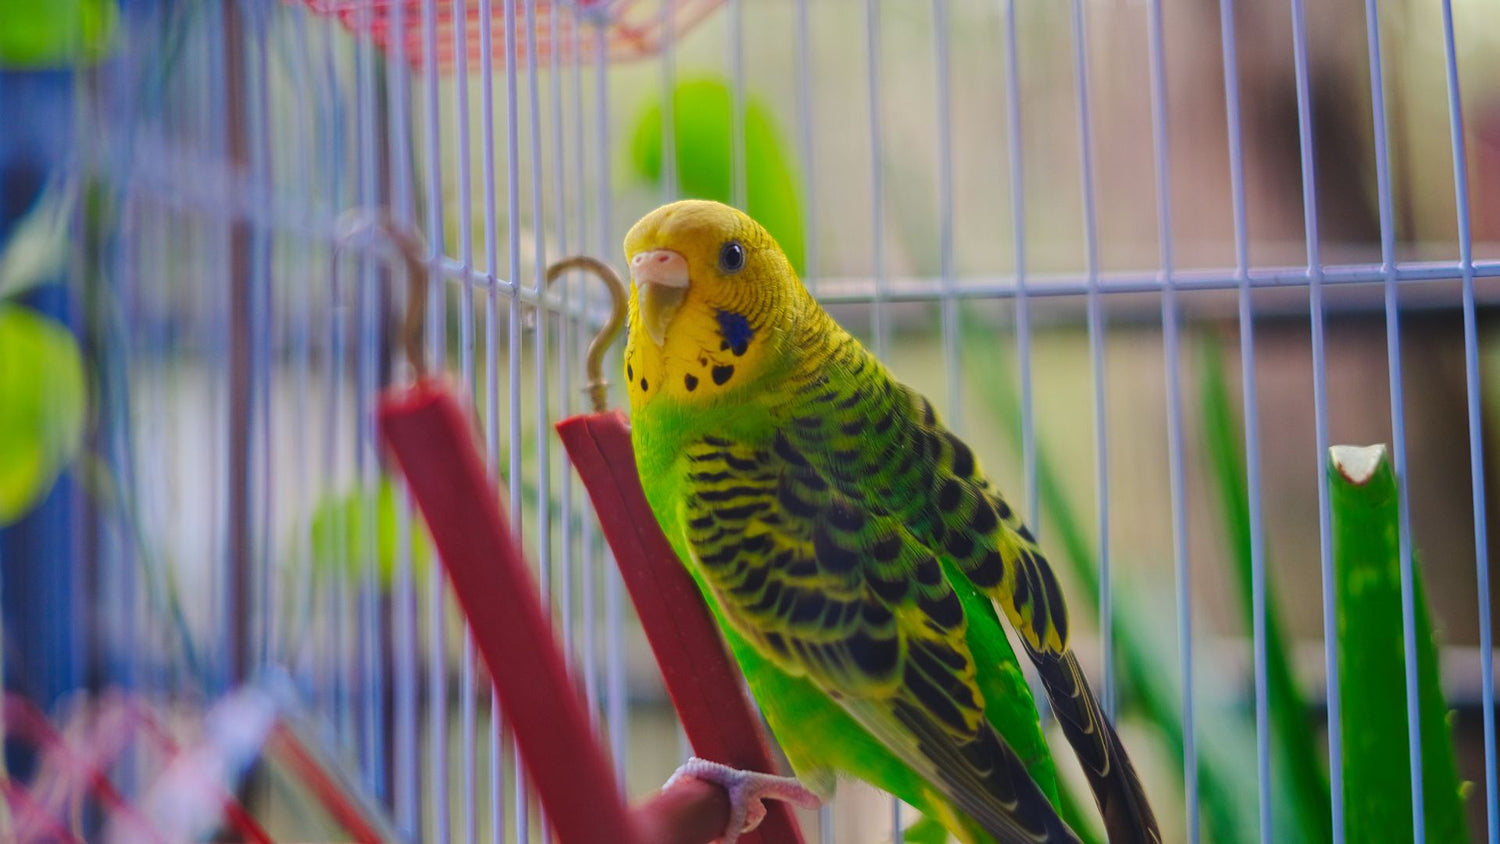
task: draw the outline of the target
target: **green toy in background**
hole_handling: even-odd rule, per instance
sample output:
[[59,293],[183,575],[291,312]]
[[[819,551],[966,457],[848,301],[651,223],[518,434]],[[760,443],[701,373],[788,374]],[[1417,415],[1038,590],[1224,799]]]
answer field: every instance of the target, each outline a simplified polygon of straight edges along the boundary
[[[680,197],[712,200],[728,204],[732,201],[731,145],[733,94],[728,84],[716,78],[700,78],[678,82],[673,95],[673,108],[676,175]],[[795,161],[769,107],[756,96],[746,95],[744,129],[746,192],[746,211],[774,237],[799,275],[805,275],[804,221]],[[659,182],[662,177],[662,125],[661,100],[649,99],[637,120],[630,147],[633,172],[650,182]]]

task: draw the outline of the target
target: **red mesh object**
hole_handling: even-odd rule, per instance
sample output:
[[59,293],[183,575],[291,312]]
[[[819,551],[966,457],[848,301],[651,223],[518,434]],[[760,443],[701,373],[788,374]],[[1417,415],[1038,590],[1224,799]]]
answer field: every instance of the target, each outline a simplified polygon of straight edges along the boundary
[[268,844],[275,840],[219,780],[220,771],[195,766],[192,747],[183,748],[158,718],[142,701],[118,692],[110,692],[78,709],[61,729],[33,704],[17,694],[5,693],[0,714],[10,737],[32,747],[39,757],[38,770],[31,782],[24,784],[8,777],[0,777],[0,802],[8,804],[15,841],[82,841],[68,825],[86,800],[107,811],[113,831],[140,842],[170,842],[181,836],[159,827],[160,815],[126,798],[111,779],[111,773],[129,749],[141,754],[135,769],[158,785],[174,766],[187,767],[200,792],[178,804],[175,819],[191,822],[194,812],[180,808],[196,801],[206,820],[219,816],[241,840]]
[[[721,5],[721,0],[573,0],[532,0],[535,5],[537,63],[549,63],[555,51],[563,61],[572,61],[576,46],[583,61],[593,61],[595,32],[599,26],[605,30],[607,61],[624,61],[651,56],[660,50],[668,35],[679,38]],[[415,68],[426,68],[427,33],[424,27],[424,0],[303,0],[315,14],[337,17],[350,32],[371,34],[377,46],[388,53],[394,49],[398,6],[401,14],[401,42],[406,60]],[[489,46],[496,72],[504,72],[505,41],[504,0],[491,0],[488,46],[478,0],[432,0],[436,44],[435,63],[440,72],[450,72],[455,65],[455,29],[462,15],[469,72],[479,70],[481,52]],[[515,49],[517,63],[527,61],[524,0],[517,0]],[[551,16],[557,8],[557,37],[554,43]]]

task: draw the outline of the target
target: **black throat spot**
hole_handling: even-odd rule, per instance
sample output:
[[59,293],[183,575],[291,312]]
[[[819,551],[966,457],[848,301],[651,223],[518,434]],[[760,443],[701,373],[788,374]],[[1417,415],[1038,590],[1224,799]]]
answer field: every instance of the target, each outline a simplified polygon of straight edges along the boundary
[[756,333],[745,316],[736,312],[721,309],[716,311],[716,316],[719,326],[719,332],[721,336],[721,350],[730,350],[736,356],[743,356]]

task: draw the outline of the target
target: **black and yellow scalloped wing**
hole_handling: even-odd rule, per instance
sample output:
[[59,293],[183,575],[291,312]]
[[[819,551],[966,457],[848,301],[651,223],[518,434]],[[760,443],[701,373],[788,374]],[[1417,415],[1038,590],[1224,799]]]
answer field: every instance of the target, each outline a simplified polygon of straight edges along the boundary
[[858,506],[803,457],[785,437],[778,436],[770,446],[757,448],[710,436],[689,450],[683,514],[688,546],[731,625],[790,675],[807,676],[981,827],[1004,842],[1075,841],[1014,753],[988,723],[966,639],[964,610],[933,550],[918,542],[899,516]]
[[929,400],[893,379],[871,355],[850,338],[829,350],[824,365],[809,370],[785,437],[797,453],[808,455],[814,470],[832,480],[834,490],[865,509],[897,515],[918,543],[940,554],[1005,612],[1036,666],[1064,732],[1089,777],[1112,841],[1159,841],[1155,818],[1121,742],[1103,715],[1068,645],[1068,614],[1057,578],[1030,531],[983,475],[970,447],[941,424]]

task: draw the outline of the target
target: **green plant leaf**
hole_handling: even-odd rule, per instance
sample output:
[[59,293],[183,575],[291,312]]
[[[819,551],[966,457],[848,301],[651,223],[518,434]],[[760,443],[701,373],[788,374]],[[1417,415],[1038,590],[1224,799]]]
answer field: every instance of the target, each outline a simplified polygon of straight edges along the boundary
[[[733,95],[729,86],[717,77],[683,80],[673,91],[673,108],[676,173],[681,196],[730,203],[732,190],[731,143]],[[774,237],[800,275],[804,270],[804,228],[794,158],[783,140],[771,110],[759,98],[748,94],[745,101],[746,211]],[[636,175],[656,184],[662,179],[662,118],[660,98],[653,98],[644,104],[632,135],[631,162]]]
[[[1341,704],[1342,762],[1346,800],[1345,831],[1348,841],[1413,841],[1403,626],[1402,616],[1399,505],[1396,479],[1384,445],[1366,447],[1334,446],[1330,451],[1327,474],[1331,493],[1339,657],[1338,678]],[[1446,706],[1441,692],[1436,645],[1422,586],[1421,571],[1414,558],[1412,570],[1425,827],[1427,841],[1469,841]]]
[[[358,489],[344,494],[327,496],[320,501],[315,509],[310,526],[310,541],[315,572],[350,577],[358,576],[359,568],[368,560],[374,559],[379,585],[388,589],[395,578],[397,542],[397,511],[392,480],[383,474],[374,490]],[[410,542],[413,576],[419,580],[425,576],[432,557],[432,546],[424,521],[418,515],[412,519]]]
[[114,0],[0,0],[0,67],[35,69],[69,67],[98,60],[108,53],[119,12]]
[[50,491],[59,473],[70,463],[81,446],[86,405],[86,387],[82,357],[74,337],[65,326],[30,309],[14,305],[0,304],[0,411],[0,528],[19,519]]
[[[1292,802],[1272,801],[1276,825],[1296,830],[1299,839],[1310,843],[1330,840],[1330,796],[1323,760],[1316,743],[1306,740],[1316,727],[1294,677],[1275,590],[1267,581],[1265,631],[1267,659],[1267,687],[1274,777],[1286,785]],[[1227,535],[1239,607],[1247,630],[1253,625],[1253,587],[1248,490],[1241,433],[1228,391],[1220,348],[1215,340],[1207,339],[1201,345],[1201,433],[1210,468],[1209,477],[1216,490]]]

